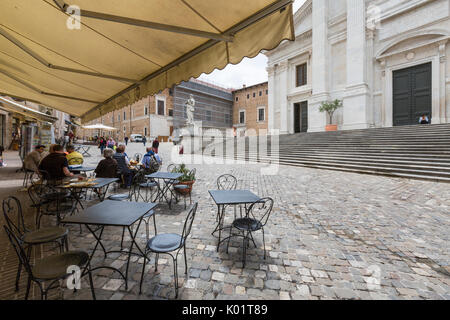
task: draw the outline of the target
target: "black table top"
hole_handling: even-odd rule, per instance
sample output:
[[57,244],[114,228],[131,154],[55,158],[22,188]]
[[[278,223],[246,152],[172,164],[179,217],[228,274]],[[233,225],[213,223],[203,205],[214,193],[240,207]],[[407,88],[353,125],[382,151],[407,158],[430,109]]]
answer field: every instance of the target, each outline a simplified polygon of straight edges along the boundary
[[164,179],[171,180],[175,180],[182,176],[184,174],[179,173],[163,172],[156,172],[145,176],[148,178]]
[[68,187],[67,185],[60,185],[56,187],[63,188],[90,188],[94,189],[97,188],[101,188],[103,187],[119,180],[119,178],[95,178],[93,182],[96,184],[89,186],[82,186],[78,187],[76,186],[72,186]]
[[239,204],[252,203],[257,201],[261,199],[261,198],[248,190],[208,190],[211,196],[217,205],[228,205]]
[[70,167],[69,165],[69,171],[82,171],[86,172],[87,171],[93,171],[97,168],[93,167],[86,166],[76,167]]
[[120,201],[106,200],[86,209],[81,213],[66,217],[60,222],[63,223],[97,225],[108,226],[131,226],[143,216],[156,207],[156,203]]

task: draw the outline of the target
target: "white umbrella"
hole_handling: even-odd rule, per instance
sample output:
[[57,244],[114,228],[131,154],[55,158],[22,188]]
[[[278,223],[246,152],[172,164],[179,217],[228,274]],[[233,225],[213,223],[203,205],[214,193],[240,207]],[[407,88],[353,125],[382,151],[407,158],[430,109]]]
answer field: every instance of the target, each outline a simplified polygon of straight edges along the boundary
[[95,124],[93,125],[83,126],[84,129],[94,129],[105,130],[114,131],[119,129],[117,129],[112,127],[106,126],[102,124]]

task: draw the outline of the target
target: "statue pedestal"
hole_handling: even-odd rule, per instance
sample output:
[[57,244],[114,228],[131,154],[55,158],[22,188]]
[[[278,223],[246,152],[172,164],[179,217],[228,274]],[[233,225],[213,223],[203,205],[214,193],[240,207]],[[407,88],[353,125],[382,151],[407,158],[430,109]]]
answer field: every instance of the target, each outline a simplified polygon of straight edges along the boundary
[[180,144],[183,146],[184,154],[193,154],[202,150],[202,143],[203,139],[202,136],[203,134],[202,121],[194,121],[194,123],[181,128],[177,129],[177,135],[180,139],[178,144]]

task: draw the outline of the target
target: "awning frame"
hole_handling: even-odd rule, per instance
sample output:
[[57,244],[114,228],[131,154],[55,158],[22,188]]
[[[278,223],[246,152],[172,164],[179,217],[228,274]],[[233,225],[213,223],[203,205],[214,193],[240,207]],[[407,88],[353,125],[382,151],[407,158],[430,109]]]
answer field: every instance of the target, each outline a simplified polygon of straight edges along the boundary
[[96,72],[92,72],[78,69],[71,68],[55,65],[49,62],[28,47],[16,38],[1,27],[0,28],[0,35],[1,35],[21,49],[26,53],[32,57],[46,67],[52,69],[81,74],[98,77],[110,79],[132,83],[134,83],[138,80],[111,75]]
[[[178,58],[172,62],[153,73],[147,76],[138,82],[128,87],[104,101],[80,116],[82,119],[87,114],[97,109],[111,101],[136,88],[141,84],[150,80],[164,73],[177,65],[202,52],[215,45],[221,41],[218,40],[210,40]],[[294,1],[292,0],[280,0],[277,2],[272,4],[265,8],[231,28],[225,31],[223,34],[228,35],[233,35],[243,29],[254,23],[275,12],[284,9]]]
[[[80,9],[80,17],[83,17],[97,19],[136,26],[158,30],[188,35],[221,41],[232,42],[234,37],[230,35],[208,32],[199,30],[176,26],[158,23],[136,19],[120,16],[96,12],[85,10]],[[67,11],[72,7],[61,0],[54,0],[55,3],[64,13],[71,14]]]

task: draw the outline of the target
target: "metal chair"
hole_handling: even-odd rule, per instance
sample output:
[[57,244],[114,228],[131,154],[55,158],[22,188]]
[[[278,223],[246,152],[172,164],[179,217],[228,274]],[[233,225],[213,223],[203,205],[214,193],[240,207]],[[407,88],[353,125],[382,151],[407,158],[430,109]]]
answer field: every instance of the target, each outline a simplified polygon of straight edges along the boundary
[[[118,201],[133,201],[133,197],[135,197],[135,201],[137,201],[140,195],[139,194],[140,191],[142,178],[146,179],[145,178],[144,172],[141,168],[136,174],[133,178],[132,185],[130,189],[128,194],[120,194],[112,195],[108,197],[109,200]],[[149,219],[153,216],[155,234],[157,233],[156,220],[155,215],[153,210],[152,210],[144,216],[143,220],[146,226],[146,233],[147,241],[149,238],[149,223],[150,225]],[[123,229],[121,240],[121,250],[123,247],[123,243],[125,232],[125,226]]]
[[232,228],[235,228],[243,234],[237,236],[243,236],[243,267],[245,267],[246,257],[246,253],[249,242],[249,239],[251,239],[256,248],[256,245],[252,233],[256,231],[261,230],[263,235],[264,259],[266,259],[265,239],[264,234],[264,227],[268,220],[272,210],[273,206],[273,199],[269,197],[258,200],[251,204],[246,211],[246,217],[242,218],[235,219],[230,226],[230,234],[228,238],[227,249],[227,254],[228,251],[230,240],[232,236]]
[[[5,219],[8,227],[27,248],[27,256],[30,257],[32,246],[41,244],[54,242],[58,244],[62,253],[65,245],[66,250],[68,250],[68,240],[67,242],[68,229],[60,227],[53,227],[45,228],[33,231],[26,227],[20,202],[16,197],[10,196],[3,200],[2,206]],[[19,283],[22,266],[19,260],[19,266],[16,278],[16,292],[19,288]]]
[[[26,301],[28,298],[32,280],[38,284],[41,294],[41,299],[47,299],[47,295],[49,290],[56,288],[60,281],[74,274],[68,273],[68,267],[77,266],[84,269],[88,273],[92,296],[94,300],[96,299],[94,290],[88,253],[81,251],[70,251],[46,257],[36,261],[34,265],[31,265],[28,254],[27,256],[21,242],[13,232],[5,225],[4,226],[5,231],[19,259],[19,263],[23,265],[28,274],[27,288],[25,296]],[[51,281],[45,290],[43,287],[43,283],[47,281]]]
[[74,197],[67,191],[62,191],[54,189],[51,185],[43,183],[36,183],[29,187],[27,191],[30,199],[32,203],[31,207],[36,208],[36,215],[35,220],[36,226],[39,230],[42,217],[45,216],[55,216],[57,220],[56,222],[58,226],[63,217],[68,214],[72,214],[76,209],[76,205],[77,203]]
[[[181,249],[184,249],[185,269],[185,274],[187,274],[188,267],[187,264],[186,245],[186,241],[191,231],[193,222],[197,211],[198,203],[195,203],[191,208],[186,218],[184,225],[183,230],[181,235],[171,233],[159,234],[148,240],[145,252],[140,284],[139,291],[140,295],[142,292],[142,286],[147,258],[149,261],[148,254],[151,253],[156,253],[155,266],[155,271],[157,271],[159,254],[167,254],[171,256],[173,260],[174,268],[175,294],[176,299],[178,296],[178,280],[177,261],[178,255]],[[176,256],[171,254],[176,251]]]
[[32,170],[28,169],[24,167],[23,170],[24,172],[23,187],[28,187],[28,184],[31,183],[35,172]]
[[[216,181],[218,190],[235,190],[237,186],[238,181],[236,177],[230,174],[225,174],[220,176],[219,176]],[[234,215],[236,219],[236,206],[234,206]],[[220,220],[219,219],[219,215],[217,213],[216,217],[216,221]],[[242,207],[240,206],[239,205],[240,209],[241,216],[242,218]]]
[[[184,200],[185,210],[186,208],[186,199],[189,195],[190,203],[191,204],[192,204],[192,200],[191,196],[192,190],[188,192],[185,193],[181,190],[186,190],[192,187],[192,184],[191,186],[183,184],[175,184],[180,182],[179,181],[175,181],[173,187],[174,189],[178,194],[183,196]],[[189,176],[195,176],[196,172],[196,169],[194,168],[189,172]],[[175,199],[178,202],[177,196]]]
[[237,178],[234,176],[230,174],[226,174],[219,176],[217,179],[217,184],[218,190],[235,190],[237,186]]
[[[146,170],[144,169],[140,169],[135,176],[136,179],[134,180],[133,184],[135,184],[137,189],[137,191],[135,194],[135,201],[138,201],[140,197],[144,202],[148,202],[148,201],[152,202],[154,191],[156,188],[158,184],[154,179],[150,179],[145,177],[146,175]],[[145,190],[145,197],[141,194],[141,190]],[[151,191],[150,194],[150,199],[148,196],[149,190]]]

